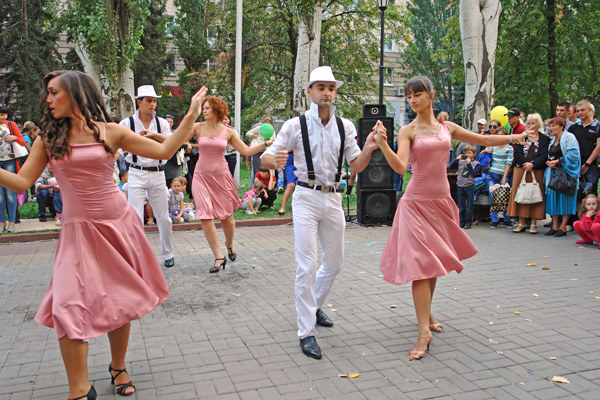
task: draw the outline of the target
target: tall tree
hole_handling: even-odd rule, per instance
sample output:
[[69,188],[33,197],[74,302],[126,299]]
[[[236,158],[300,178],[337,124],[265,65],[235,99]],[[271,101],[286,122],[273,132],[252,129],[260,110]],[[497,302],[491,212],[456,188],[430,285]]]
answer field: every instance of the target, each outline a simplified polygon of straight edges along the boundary
[[7,104],[12,113],[19,121],[30,120],[36,121],[40,119],[39,108],[39,96],[42,80],[45,74],[60,67],[60,58],[56,49],[56,43],[58,39],[58,30],[53,23],[54,12],[53,1],[41,0],[3,0],[0,4],[0,50],[2,55],[0,59],[0,102]]
[[460,80],[456,70],[462,68],[457,56],[458,47],[455,43],[460,43],[460,37],[452,27],[456,20],[455,16],[458,12],[456,2],[452,0],[441,0],[437,1],[423,0],[414,0],[407,4],[401,20],[405,29],[401,36],[406,44],[401,54],[404,64],[404,77],[409,78],[415,75],[426,75],[431,79],[436,91],[435,107],[437,111],[447,111],[453,121],[457,113],[462,107],[463,100]]
[[140,41],[142,48],[137,54],[132,64],[132,68],[134,76],[135,87],[149,84],[154,85],[157,90],[162,84],[165,77],[173,70],[172,66],[173,54],[167,51],[167,44],[168,40],[167,31],[167,24],[171,22],[171,18],[165,14],[166,4],[166,0],[152,0],[149,9],[150,13],[146,19]]
[[477,121],[482,118],[486,119],[492,109],[494,97],[494,71],[498,33],[498,25],[502,8],[500,0],[461,0],[460,5],[460,24],[465,74],[465,101],[462,114],[463,127],[477,131]]
[[121,119],[133,112],[134,82],[133,72],[131,65],[137,54],[142,48],[140,41],[147,17],[150,13],[151,0],[66,0],[61,16],[62,26],[66,29],[69,40],[75,43],[78,54],[84,66],[85,72],[93,78],[101,89],[107,101],[109,112]]

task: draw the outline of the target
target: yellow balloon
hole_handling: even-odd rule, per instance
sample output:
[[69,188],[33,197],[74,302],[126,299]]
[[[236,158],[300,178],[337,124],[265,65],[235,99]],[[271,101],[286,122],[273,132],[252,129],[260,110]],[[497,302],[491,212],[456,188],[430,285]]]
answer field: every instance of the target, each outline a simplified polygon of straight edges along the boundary
[[495,119],[499,121],[500,121],[500,126],[505,126],[508,122],[508,117],[504,115],[508,113],[508,109],[506,107],[502,106],[497,106],[491,111],[490,116],[492,120]]

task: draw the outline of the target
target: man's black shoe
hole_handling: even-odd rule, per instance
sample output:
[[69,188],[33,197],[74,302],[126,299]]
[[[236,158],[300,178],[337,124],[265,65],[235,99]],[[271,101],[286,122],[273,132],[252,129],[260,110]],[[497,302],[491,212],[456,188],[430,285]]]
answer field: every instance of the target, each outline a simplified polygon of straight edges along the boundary
[[334,324],[331,320],[321,309],[317,309],[316,316],[316,324],[317,324],[324,327],[332,327]]
[[321,359],[322,355],[320,348],[318,345],[314,336],[310,336],[300,340],[300,345],[304,354],[309,357],[317,359]]
[[39,218],[39,222],[47,222],[47,217],[44,215],[40,215]]
[[164,266],[168,268],[173,267],[174,265],[174,258],[169,259],[164,261]]

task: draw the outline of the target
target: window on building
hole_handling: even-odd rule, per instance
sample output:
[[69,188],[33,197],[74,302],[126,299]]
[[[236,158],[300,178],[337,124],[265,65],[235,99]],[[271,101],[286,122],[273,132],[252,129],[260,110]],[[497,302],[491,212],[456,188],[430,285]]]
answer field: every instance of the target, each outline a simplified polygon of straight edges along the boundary
[[395,43],[393,38],[391,34],[386,34],[384,41],[384,51],[389,52],[395,52]]
[[216,29],[213,27],[209,27],[207,30],[206,38],[207,38],[208,43],[212,46],[213,46],[216,40]]
[[171,76],[175,76],[177,72],[176,69],[176,58],[174,54],[173,53],[169,53],[167,56],[167,61],[166,59],[167,65],[167,69],[169,72]]
[[168,38],[172,38],[174,37],[173,33],[175,26],[175,16],[173,15],[167,15],[168,20],[166,26],[166,34]]
[[387,86],[393,86],[394,71],[393,70],[391,67],[387,67],[386,69],[385,67],[384,81],[384,85]]

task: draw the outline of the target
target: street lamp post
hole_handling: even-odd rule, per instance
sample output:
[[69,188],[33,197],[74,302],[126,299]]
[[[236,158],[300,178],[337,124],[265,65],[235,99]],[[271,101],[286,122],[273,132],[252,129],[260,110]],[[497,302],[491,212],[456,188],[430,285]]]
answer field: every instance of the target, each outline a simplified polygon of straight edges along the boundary
[[379,104],[383,104],[384,73],[384,41],[385,37],[384,26],[384,13],[388,6],[389,0],[377,0],[378,7],[381,12],[381,34],[380,57],[380,63],[379,70],[380,68],[379,85]]

